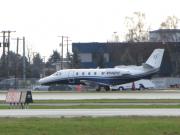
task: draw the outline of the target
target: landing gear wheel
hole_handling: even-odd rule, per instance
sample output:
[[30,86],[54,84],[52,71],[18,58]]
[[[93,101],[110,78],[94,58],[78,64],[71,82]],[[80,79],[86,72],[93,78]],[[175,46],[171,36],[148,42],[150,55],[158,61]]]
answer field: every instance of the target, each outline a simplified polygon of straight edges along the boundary
[[106,91],[110,91],[110,87],[108,86],[106,86],[104,87]]
[[101,87],[99,85],[98,88],[96,90],[97,92],[101,91]]
[[145,90],[145,88],[143,84],[140,84],[139,89],[140,90]]

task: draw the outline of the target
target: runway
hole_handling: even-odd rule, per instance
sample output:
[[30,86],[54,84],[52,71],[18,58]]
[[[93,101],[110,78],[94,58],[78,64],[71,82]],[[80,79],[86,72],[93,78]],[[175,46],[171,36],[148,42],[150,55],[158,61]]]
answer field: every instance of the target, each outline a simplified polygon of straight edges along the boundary
[[29,117],[50,118],[69,117],[102,117],[121,116],[162,116],[180,116],[180,109],[45,109],[28,109],[26,110],[1,110],[0,113],[0,117],[11,117],[22,118]]
[[[60,92],[55,93],[49,92],[33,92],[33,99],[36,100],[75,100],[92,99],[180,99],[180,90],[174,91],[159,91],[153,90],[155,91],[150,91],[146,90],[148,91],[126,92],[116,92],[92,93],[76,93],[70,92],[64,93],[66,92],[60,93]],[[5,100],[6,96],[6,93],[0,93],[0,100]]]
[[[33,106],[157,106],[155,105],[159,106],[157,105],[162,106],[179,106],[180,104],[180,103],[34,103],[30,105]],[[0,104],[1,105],[7,105],[5,104]]]

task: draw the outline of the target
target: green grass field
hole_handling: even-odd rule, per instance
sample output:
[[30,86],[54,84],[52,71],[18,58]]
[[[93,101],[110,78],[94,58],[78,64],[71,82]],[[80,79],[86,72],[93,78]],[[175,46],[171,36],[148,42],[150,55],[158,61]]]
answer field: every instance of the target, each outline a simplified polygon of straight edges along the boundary
[[46,118],[19,118],[21,119],[13,118],[0,118],[0,134],[3,135],[180,135],[180,117],[120,117],[98,118],[88,118],[84,117],[82,118]]
[[[35,100],[32,102],[37,103],[180,103],[180,99],[89,99],[85,100]],[[5,101],[1,100],[0,99],[0,103],[5,103]]]
[[[65,118],[60,118],[0,118],[0,135],[180,135],[180,117],[117,117],[95,118],[88,117],[74,118]],[[80,103],[180,103],[180,100],[46,100],[44,101],[36,100],[35,103],[75,103],[73,102]],[[30,109],[63,109],[70,108],[74,109],[81,108],[136,108],[180,108],[180,106],[176,105],[151,105],[147,106],[141,105],[115,106],[92,105],[64,106],[34,106],[30,105]],[[7,109],[10,107],[7,105],[1,104],[0,109]]]
[[[158,99],[154,100],[148,99],[121,99],[117,100],[109,99],[103,99],[99,100],[35,100],[34,103],[46,104],[47,103],[55,104],[62,103],[180,103],[180,100],[176,99]],[[89,108],[95,109],[100,108],[98,109],[105,108],[180,108],[180,105],[110,105],[82,105],[68,106],[70,105],[64,106],[59,106],[37,105],[39,106],[31,104],[29,107],[31,109],[91,109]],[[1,109],[8,109],[9,107],[9,105],[3,105],[4,101],[1,101],[0,108]]]
[[180,103],[180,99],[88,99],[86,100],[35,100],[34,103]]

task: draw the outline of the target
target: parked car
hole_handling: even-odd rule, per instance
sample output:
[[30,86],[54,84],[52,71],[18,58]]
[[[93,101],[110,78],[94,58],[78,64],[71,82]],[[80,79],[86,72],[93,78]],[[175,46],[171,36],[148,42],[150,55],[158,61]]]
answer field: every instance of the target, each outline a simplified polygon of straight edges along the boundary
[[50,86],[48,90],[51,91],[63,91],[66,90],[64,91],[73,90],[71,89],[73,88],[68,85],[53,85],[51,86]]
[[120,85],[111,86],[111,90],[125,90],[132,89],[139,90],[150,89],[154,89],[155,88],[155,84],[151,82],[153,81],[146,79],[142,79],[134,82],[133,82]]
[[14,78],[9,78],[11,79],[5,79],[0,81],[0,89],[9,90],[7,89],[12,89],[16,88],[18,84],[18,80]]
[[48,91],[50,86],[37,85],[35,85],[31,88],[34,90],[38,90],[36,91],[41,90]]

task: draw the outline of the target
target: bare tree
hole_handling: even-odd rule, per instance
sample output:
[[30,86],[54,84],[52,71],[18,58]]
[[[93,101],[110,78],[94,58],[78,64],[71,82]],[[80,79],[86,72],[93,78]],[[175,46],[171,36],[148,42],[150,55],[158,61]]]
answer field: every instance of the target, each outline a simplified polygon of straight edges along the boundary
[[126,17],[125,19],[125,23],[128,30],[127,34],[126,35],[126,41],[131,42],[140,42],[147,41],[148,39],[148,29],[145,28],[145,14],[140,12],[134,12],[132,17]]
[[160,28],[163,29],[177,29],[179,21],[179,19],[175,16],[168,16],[164,22],[162,22]]

